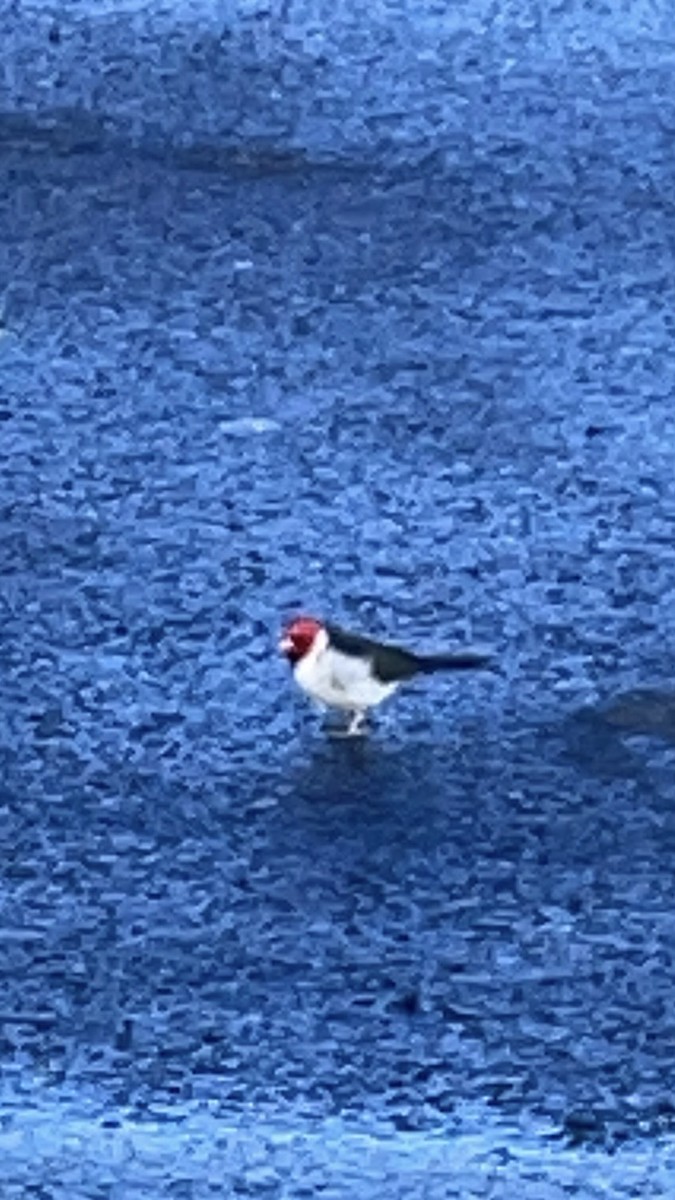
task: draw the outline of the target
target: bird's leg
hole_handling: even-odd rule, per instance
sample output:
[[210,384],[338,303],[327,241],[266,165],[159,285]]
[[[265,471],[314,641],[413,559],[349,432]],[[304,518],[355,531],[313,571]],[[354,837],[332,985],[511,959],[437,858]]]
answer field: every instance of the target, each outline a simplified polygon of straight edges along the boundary
[[344,738],[364,735],[366,731],[366,713],[361,710],[353,710],[350,714],[349,720],[347,725],[341,724],[336,726],[331,723],[327,723],[326,728],[330,736],[336,738]]
[[359,736],[365,732],[364,727],[366,716],[365,712],[361,710],[357,710],[352,713],[350,721],[346,731],[346,736]]

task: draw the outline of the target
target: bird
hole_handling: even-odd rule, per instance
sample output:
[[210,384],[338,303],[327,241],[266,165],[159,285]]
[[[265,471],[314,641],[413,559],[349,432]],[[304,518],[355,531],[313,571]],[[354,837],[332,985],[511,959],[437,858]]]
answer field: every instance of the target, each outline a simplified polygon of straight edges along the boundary
[[364,733],[367,710],[376,706],[395,692],[402,683],[416,676],[446,670],[453,671],[492,667],[490,657],[471,650],[423,655],[349,631],[313,616],[301,615],[293,618],[284,626],[278,648],[291,665],[296,682],[308,694],[322,705],[349,713],[349,722],[344,732],[347,737]]

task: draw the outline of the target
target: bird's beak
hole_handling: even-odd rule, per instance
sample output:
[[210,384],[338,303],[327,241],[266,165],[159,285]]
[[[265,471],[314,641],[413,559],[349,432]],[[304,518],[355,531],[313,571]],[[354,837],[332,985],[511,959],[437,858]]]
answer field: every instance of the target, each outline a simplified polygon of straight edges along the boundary
[[278,644],[278,648],[281,654],[286,654],[293,649],[293,643],[290,637],[286,636],[281,638]]

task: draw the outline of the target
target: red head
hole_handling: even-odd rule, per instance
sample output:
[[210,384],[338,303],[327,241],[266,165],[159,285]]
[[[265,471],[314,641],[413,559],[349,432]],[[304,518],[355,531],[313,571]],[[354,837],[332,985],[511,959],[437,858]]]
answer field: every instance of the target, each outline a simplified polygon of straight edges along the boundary
[[300,661],[312,647],[317,636],[323,628],[322,623],[313,617],[305,616],[299,616],[290,621],[285,627],[279,643],[279,649],[287,658],[292,665]]

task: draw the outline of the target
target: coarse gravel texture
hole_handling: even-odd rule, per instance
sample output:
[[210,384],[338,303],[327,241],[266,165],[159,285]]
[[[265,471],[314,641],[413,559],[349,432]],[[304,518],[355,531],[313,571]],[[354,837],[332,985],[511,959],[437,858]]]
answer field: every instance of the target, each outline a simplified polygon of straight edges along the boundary
[[[446,6],[440,3],[233,5],[84,4],[14,5],[3,15],[0,78],[0,974],[0,1179],[2,1200],[150,1200],[222,1196],[380,1200],[663,1198],[675,1195],[675,913],[675,538],[673,87],[668,15],[656,5],[563,3],[546,14],[524,0]],[[501,672],[415,684],[383,708],[367,741],[331,741],[275,652],[280,622],[299,608],[426,650],[467,643],[493,648]]]

